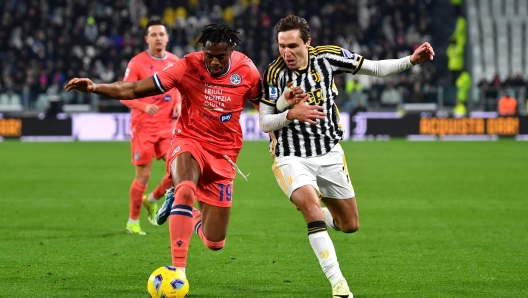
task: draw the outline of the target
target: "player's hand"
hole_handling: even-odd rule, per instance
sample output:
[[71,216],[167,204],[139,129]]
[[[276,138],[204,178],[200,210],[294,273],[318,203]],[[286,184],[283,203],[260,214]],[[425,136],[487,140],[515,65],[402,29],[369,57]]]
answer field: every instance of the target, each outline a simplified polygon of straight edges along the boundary
[[180,117],[181,113],[181,104],[175,104],[173,109],[172,118],[174,119],[178,119]]
[[309,95],[305,95],[305,97],[301,99],[295,107],[288,111],[286,118],[289,120],[294,120],[294,119],[314,125],[318,124],[317,123],[317,119],[325,119],[326,115],[324,111],[324,107],[317,105],[310,105],[305,102],[309,99]]
[[304,91],[298,86],[293,87],[293,82],[287,82],[287,87],[289,90],[285,92],[285,97],[287,101],[290,106],[293,106],[299,103],[306,95]]
[[145,113],[150,114],[148,115],[154,116],[160,109],[160,107],[156,105],[152,104],[148,104],[145,109]]
[[95,85],[90,79],[86,78],[73,78],[65,85],[64,89],[68,92],[72,90],[77,90],[81,92],[87,93],[94,92],[95,90]]
[[411,63],[414,65],[420,64],[424,62],[429,60],[433,60],[433,59],[435,55],[434,51],[431,45],[427,42],[425,42],[425,43],[418,47],[411,56],[410,59]]

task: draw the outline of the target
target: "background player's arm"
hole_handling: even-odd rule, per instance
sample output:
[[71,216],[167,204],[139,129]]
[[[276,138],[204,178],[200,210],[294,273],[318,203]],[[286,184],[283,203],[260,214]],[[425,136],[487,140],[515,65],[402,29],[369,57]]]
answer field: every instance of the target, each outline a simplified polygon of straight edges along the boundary
[[114,99],[132,99],[161,94],[161,93],[156,87],[152,78],[150,77],[139,81],[133,82],[118,81],[110,84],[96,84],[87,78],[74,78],[70,80],[64,88],[68,92],[72,90],[77,90],[86,93],[94,93]]

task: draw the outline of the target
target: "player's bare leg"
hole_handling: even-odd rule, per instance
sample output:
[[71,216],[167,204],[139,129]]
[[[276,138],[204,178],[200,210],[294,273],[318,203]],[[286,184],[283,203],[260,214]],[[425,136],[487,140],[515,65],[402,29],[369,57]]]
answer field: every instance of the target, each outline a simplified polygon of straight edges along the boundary
[[171,208],[169,219],[169,226],[171,245],[172,262],[175,267],[179,267],[185,272],[186,263],[189,245],[193,230],[193,209],[196,190],[196,186],[201,175],[201,170],[198,163],[189,152],[183,152],[175,158],[170,167],[171,173],[175,187],[174,192],[174,202]]
[[141,229],[139,219],[143,198],[144,193],[147,187],[148,181],[150,177],[151,169],[151,163],[143,165],[135,165],[135,177],[131,185],[129,193],[129,219],[127,223],[126,228],[127,233],[141,235],[146,235]]
[[325,212],[325,221],[327,225],[337,230],[343,231],[345,233],[351,233],[356,232],[359,228],[359,218],[357,205],[355,197],[347,199],[341,199],[323,198],[322,200],[326,206],[329,212]]
[[318,259],[322,269],[332,286],[333,292],[333,297],[352,297],[345,279],[340,270],[334,246],[327,231],[324,213],[321,207],[318,194],[314,188],[310,185],[305,185],[293,191],[290,199],[302,213],[307,224],[309,241],[314,252]]
[[224,247],[228,226],[231,207],[220,207],[211,205],[203,202],[199,202],[200,210],[195,210],[193,213],[193,222],[194,230],[200,237],[205,245],[212,250],[219,250]]

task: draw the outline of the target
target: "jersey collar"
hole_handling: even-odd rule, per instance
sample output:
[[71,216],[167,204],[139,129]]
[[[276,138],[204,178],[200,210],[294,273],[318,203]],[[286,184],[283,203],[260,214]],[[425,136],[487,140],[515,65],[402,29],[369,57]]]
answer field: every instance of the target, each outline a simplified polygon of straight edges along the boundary
[[[220,77],[226,75],[228,73],[229,73],[231,66],[231,57],[229,60],[229,64],[227,69],[226,72],[219,76]],[[205,67],[210,74],[212,73],[210,72],[208,67],[207,64],[204,63]]]
[[153,56],[148,49],[146,50],[148,55],[153,59],[158,60],[163,60],[167,59],[167,55],[168,57],[166,50],[165,53],[164,57],[161,58]]

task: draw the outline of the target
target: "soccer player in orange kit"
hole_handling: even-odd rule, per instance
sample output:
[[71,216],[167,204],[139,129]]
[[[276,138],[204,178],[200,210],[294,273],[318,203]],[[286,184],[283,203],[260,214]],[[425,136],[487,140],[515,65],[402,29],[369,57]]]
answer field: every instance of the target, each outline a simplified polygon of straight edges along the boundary
[[[130,202],[129,207],[129,217],[126,227],[126,231],[131,234],[145,235],[140,226],[139,217],[142,205],[146,208],[150,224],[156,225],[155,215],[158,208],[157,202],[172,185],[172,180],[166,175],[152,192],[148,196],[144,195],[151,172],[153,158],[166,160],[166,153],[169,148],[175,119],[179,116],[181,109],[180,93],[174,88],[162,94],[142,98],[135,100],[121,100],[122,103],[131,109],[131,122],[130,126],[132,163],[135,167],[135,177],[131,185],[129,193]],[[130,60],[123,81],[134,82],[151,76],[179,60],[177,56],[165,50],[169,37],[165,27],[160,19],[152,19],[146,24],[145,41],[148,45],[148,49],[135,56]]]
[[[161,225],[168,217],[171,243],[172,264],[185,270],[190,239],[194,230],[210,250],[218,250],[224,247],[233,196],[233,181],[236,171],[240,172],[235,163],[242,145],[242,133],[239,121],[241,113],[248,98],[257,108],[261,95],[261,80],[257,68],[248,57],[234,49],[240,42],[236,31],[224,25],[211,24],[205,27],[198,42],[203,45],[202,51],[189,54],[159,73],[149,78],[134,82],[117,82],[109,84],[95,84],[87,78],[72,78],[65,87],[66,91],[77,90],[84,92],[92,92],[117,99],[138,98],[163,93],[173,88],[178,88],[182,95],[182,104],[181,115],[175,126],[175,136],[167,155],[167,169],[173,180],[175,188],[166,195],[166,201],[158,212],[157,220]],[[200,210],[193,208],[195,196],[198,200]]]

